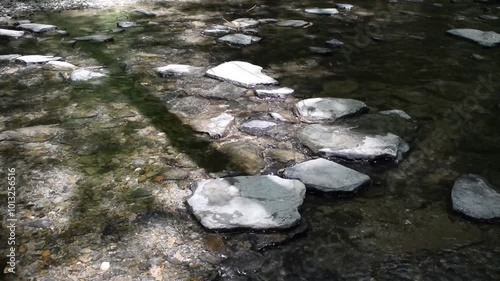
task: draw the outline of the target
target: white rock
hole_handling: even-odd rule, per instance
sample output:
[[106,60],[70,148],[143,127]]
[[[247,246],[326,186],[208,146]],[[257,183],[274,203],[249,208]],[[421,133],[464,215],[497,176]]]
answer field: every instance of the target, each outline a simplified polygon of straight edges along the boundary
[[179,76],[199,73],[202,77],[203,73],[202,75],[203,68],[199,67],[195,67],[190,65],[178,64],[172,64],[165,66],[156,68],[155,70],[160,76],[164,77],[175,76]]
[[110,267],[110,262],[102,262],[100,268],[100,270],[105,271],[107,271]]
[[222,37],[218,39],[218,41],[225,42],[237,45],[241,45],[246,46],[259,41],[263,38],[261,38],[257,36],[248,35],[240,33],[235,33],[237,34],[229,34]]
[[275,24],[282,27],[303,27],[307,25],[309,25],[312,23],[302,20],[288,20],[284,21],[281,21]]
[[27,55],[25,56],[21,56],[16,58],[16,61],[22,62],[26,64],[44,64],[50,61],[56,61],[61,59],[61,57],[48,56],[40,55]]
[[486,182],[486,180],[476,175],[464,175],[457,179],[454,184],[451,195],[454,210],[462,213],[472,218],[485,220],[498,219],[500,218],[500,193],[496,192],[493,187]]
[[24,31],[20,31],[5,29],[0,29],[0,37],[7,37],[14,38],[18,38],[24,35],[25,32]]
[[212,117],[209,115],[201,115],[192,122],[192,126],[194,130],[207,133],[213,138],[221,138],[226,136],[235,119],[231,114],[223,113]]
[[290,88],[286,87],[279,87],[265,86],[255,87],[255,95],[261,98],[285,98],[290,95],[294,93],[294,90]]
[[85,81],[89,80],[106,76],[105,74],[97,72],[90,71],[85,69],[77,69],[72,72],[70,77],[71,81],[75,81],[76,82],[81,81]]
[[76,66],[70,63],[62,61],[50,61],[45,65],[49,65],[55,68],[60,69],[73,69],[77,68]]
[[337,3],[335,4],[338,9],[340,9],[350,11],[354,6],[350,4],[347,4]]
[[296,225],[301,217],[297,208],[302,205],[305,194],[305,185],[299,181],[283,179],[276,176],[248,176],[206,180],[197,183],[193,195],[186,201],[195,216],[207,229],[227,229],[242,228],[261,229],[285,229]]
[[332,98],[312,98],[310,99],[302,100],[295,105],[301,121],[308,122],[334,121],[337,119],[358,113],[367,109],[366,104],[360,101],[352,99]]
[[306,14],[307,13],[321,15],[334,15],[339,13],[339,11],[337,9],[333,8],[308,8],[310,9],[305,9]]
[[396,116],[409,120],[413,119],[407,113],[401,110],[395,109],[391,110],[380,111],[379,113],[385,115],[389,115]]
[[32,23],[29,23],[25,24],[21,24],[17,26],[17,28],[30,31],[32,32],[39,33],[55,30],[57,29],[57,26],[45,24]]
[[121,22],[117,22],[117,27],[122,28],[127,28],[139,26],[136,24],[138,23],[126,21],[119,21]]
[[493,47],[497,46],[500,42],[500,34],[496,33],[497,32],[489,31],[485,32],[480,30],[472,29],[452,29],[447,31],[449,34],[473,41],[479,44],[484,47]]
[[358,191],[362,186],[370,181],[370,177],[366,175],[331,161],[320,158],[313,160],[307,161],[285,169],[284,176],[291,179],[297,179],[304,183],[308,188],[325,192],[349,192],[349,193]]
[[238,18],[240,19],[236,19],[231,22],[235,27],[243,29],[244,28],[251,28],[255,27],[260,23],[256,20],[251,18]]
[[224,81],[230,82],[238,86],[249,88],[253,88],[258,85],[274,85],[279,83],[276,80],[262,73],[262,67],[245,62],[239,61],[231,61],[219,65],[210,69],[206,72],[206,76],[218,79]]
[[0,62],[5,61],[12,61],[19,57],[21,57],[21,55],[17,54],[9,54],[7,55],[0,55]]

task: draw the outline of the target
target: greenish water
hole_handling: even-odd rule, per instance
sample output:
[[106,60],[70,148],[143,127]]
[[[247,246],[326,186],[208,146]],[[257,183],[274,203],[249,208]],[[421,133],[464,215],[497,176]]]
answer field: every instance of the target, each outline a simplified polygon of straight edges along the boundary
[[[185,154],[198,166],[217,173],[227,166],[227,157],[215,149],[212,141],[198,135],[165,107],[165,101],[180,84],[154,76],[152,68],[170,63],[182,63],[200,66],[213,66],[228,60],[243,60],[259,65],[279,80],[281,85],[293,88],[299,98],[328,96],[361,99],[373,110],[402,109],[418,121],[419,127],[407,158],[398,165],[379,166],[362,163],[344,163],[370,175],[374,180],[372,186],[353,198],[336,198],[308,195],[301,213],[312,226],[308,233],[279,248],[261,253],[265,264],[261,269],[247,270],[245,280],[499,280],[500,228],[493,224],[470,222],[452,211],[449,197],[454,178],[463,173],[478,173],[500,187],[500,147],[498,78],[500,55],[497,49],[490,49],[446,35],[445,31],[451,28],[473,28],[498,31],[498,23],[478,19],[485,6],[477,3],[453,4],[442,0],[444,7],[437,7],[428,2],[387,5],[384,1],[348,1],[373,16],[356,16],[343,20],[322,16],[303,15],[301,9],[314,6],[329,7],[328,1],[307,1],[291,4],[287,1],[259,1],[222,7],[219,3],[173,5],[167,2],[149,8],[166,10],[175,6],[180,12],[153,18],[161,25],[146,25],[114,34],[115,42],[104,44],[83,43],[67,44],[69,38],[107,31],[114,28],[117,20],[128,20],[126,9],[95,11],[77,11],[35,16],[33,20],[66,28],[71,36],[47,35],[16,41],[0,41],[0,54],[49,54],[63,57],[79,66],[102,65],[109,71],[109,77],[90,84],[71,84],[52,74],[27,86],[17,80],[1,82],[3,101],[0,105],[3,115],[20,114],[4,124],[6,130],[29,126],[58,123],[70,132],[65,143],[72,147],[96,144],[86,159],[68,156],[62,160],[67,165],[82,168],[95,167],[99,175],[113,171],[121,165],[112,158],[128,161],[135,151],[152,143],[129,135],[145,126],[138,122],[119,123],[112,132],[99,129],[99,122],[91,135],[78,137],[80,127],[89,126],[84,119],[66,119],[58,111],[77,102],[81,111],[91,111],[100,106],[121,103],[138,112],[157,130],[164,133],[168,143],[160,151],[172,147]],[[260,26],[261,43],[243,48],[226,46],[198,36],[203,27],[197,27],[193,23],[219,24],[238,17],[305,19],[314,23],[307,29],[290,29],[267,25]],[[336,50],[332,56],[310,55],[307,46],[325,46],[324,42],[333,38],[343,40],[354,52],[346,57],[346,49]],[[382,41],[366,37],[363,31],[370,26],[380,27],[380,31],[369,33]],[[23,112],[47,112],[40,118],[23,119]],[[472,99],[479,85],[483,85],[481,98]],[[81,208],[95,200],[95,196],[86,196]],[[471,58],[473,53],[487,58],[484,62]],[[267,8],[257,7],[245,14],[255,4],[266,4]],[[227,270],[242,265],[236,261]],[[144,24],[151,19],[138,18]],[[492,6],[493,13],[500,13]]]

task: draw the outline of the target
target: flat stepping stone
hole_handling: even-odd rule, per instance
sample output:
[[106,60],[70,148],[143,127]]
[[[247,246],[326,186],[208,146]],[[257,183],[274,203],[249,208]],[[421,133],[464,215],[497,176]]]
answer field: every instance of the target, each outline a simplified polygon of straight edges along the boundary
[[127,28],[139,26],[138,25],[136,22],[124,21],[119,21],[121,22],[117,22],[117,27],[122,28]]
[[26,24],[21,24],[16,27],[19,29],[25,30],[37,33],[41,33],[56,30],[57,28],[57,26],[45,24],[31,23],[24,23]]
[[288,20],[284,21],[281,21],[275,24],[282,27],[303,27],[311,24],[312,23],[302,20]]
[[332,47],[336,48],[340,48],[345,45],[344,44],[343,42],[337,39],[332,39],[328,41],[325,42]]
[[343,10],[350,11],[354,6],[350,4],[347,4],[337,3],[335,4],[336,8]]
[[298,137],[302,144],[309,148],[316,154],[327,157],[340,157],[353,160],[359,159],[364,160],[374,160],[380,158],[386,158],[390,160],[398,161],[402,159],[402,154],[408,151],[408,144],[399,137],[391,133],[387,133],[386,135],[366,134],[357,131],[353,128],[349,128],[338,126],[331,126],[316,124],[312,124],[299,131]]
[[480,30],[472,29],[449,29],[447,33],[458,37],[473,41],[484,47],[493,47],[497,46],[500,42],[500,34],[496,33],[497,32],[489,31],[485,32]]
[[219,65],[215,67],[210,69],[206,72],[206,76],[228,82],[247,88],[253,88],[258,85],[274,85],[279,83],[276,80],[262,73],[262,67],[245,62],[239,61],[231,61]]
[[337,9],[333,8],[309,8],[304,10],[307,13],[318,15],[334,15],[339,13],[339,11]]
[[333,51],[332,50],[328,48],[318,47],[317,47],[312,46],[308,47],[310,52],[314,54],[328,55],[333,53]]
[[217,37],[225,35],[229,33],[230,31],[230,30],[227,26],[221,25],[217,25],[210,27],[210,28],[203,31],[202,33],[203,35]]
[[259,136],[267,135],[271,132],[270,131],[277,127],[278,124],[274,122],[263,120],[254,120],[243,123],[239,128],[240,130],[247,133],[252,135]]
[[194,75],[198,74],[199,76],[203,76],[203,68],[199,67],[195,67],[190,65],[178,64],[172,64],[165,66],[156,68],[155,71],[162,77],[170,77],[174,76],[174,77],[190,75]]
[[62,61],[50,61],[45,64],[51,66],[57,69],[75,69],[78,67],[70,63]]
[[294,93],[294,90],[290,88],[286,87],[265,86],[259,86],[255,88],[255,95],[260,98],[285,98]]
[[259,23],[260,22],[256,20],[251,18],[239,18],[234,20],[230,23],[234,26],[239,29],[247,28],[251,28],[256,27]]
[[16,58],[16,61],[21,62],[25,64],[44,64],[50,61],[54,61],[61,60],[61,57],[48,56],[42,55],[27,55],[25,56],[21,56]]
[[232,34],[226,35],[218,39],[218,41],[225,42],[232,44],[239,45],[247,46],[253,43],[260,41],[263,38],[261,38],[257,36],[248,35],[240,33],[235,33],[237,34]]
[[352,193],[356,192],[364,185],[370,182],[370,177],[366,175],[331,161],[320,158],[301,163],[285,169],[284,172],[284,177],[291,179],[297,179],[304,183],[308,189],[324,192],[329,192]]
[[90,71],[91,70],[81,69],[77,69],[72,72],[70,77],[71,81],[77,82],[90,80],[107,76],[107,75],[102,73]]
[[132,14],[145,16],[150,17],[155,17],[156,15],[156,14],[148,10],[142,9],[136,9],[130,12],[132,13]]
[[379,113],[385,115],[397,116],[407,120],[411,120],[412,118],[405,112],[401,110],[395,109],[391,110],[380,111]]
[[500,218],[500,194],[484,179],[479,176],[470,174],[468,175],[463,175],[456,180],[452,189],[451,197],[452,201],[453,209],[471,218],[483,220],[491,220]]
[[82,41],[100,43],[109,42],[114,40],[115,39],[111,36],[107,35],[103,35],[97,34],[99,35],[93,35],[78,37],[77,37],[73,39],[77,41]]
[[17,58],[22,56],[18,54],[9,54],[7,55],[0,55],[0,62],[7,61],[13,61]]
[[187,201],[191,211],[205,228],[217,230],[227,230],[241,228],[246,228],[259,230],[274,229],[286,229],[296,225],[301,217],[297,208],[302,205],[305,194],[305,185],[299,181],[285,179],[275,176],[248,176],[206,180],[196,183],[193,194]]
[[264,24],[277,23],[278,21],[277,19],[271,18],[267,18],[263,19],[260,19],[256,20],[260,23],[258,24]]
[[23,36],[25,32],[23,31],[14,30],[4,29],[0,29],[0,37],[5,37],[14,38],[16,39]]
[[208,90],[204,91],[202,91],[199,95],[204,97],[225,100],[236,100],[244,96],[248,90],[248,89],[236,86],[230,83],[224,82],[218,84],[214,87]]
[[209,115],[205,114],[199,116],[191,122],[194,130],[200,132],[208,133],[210,137],[218,139],[224,137],[228,134],[230,128],[234,123],[235,118],[231,115],[226,113],[222,113],[215,116],[212,114]]
[[332,98],[311,98],[296,103],[295,107],[301,121],[312,123],[326,121],[334,121],[341,118],[359,113],[368,109],[367,108],[366,104],[360,101],[352,99]]

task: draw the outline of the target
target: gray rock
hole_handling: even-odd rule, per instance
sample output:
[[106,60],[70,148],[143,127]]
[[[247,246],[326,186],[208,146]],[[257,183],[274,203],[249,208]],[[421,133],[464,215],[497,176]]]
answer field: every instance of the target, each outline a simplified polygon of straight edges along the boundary
[[85,81],[106,76],[106,74],[105,74],[84,69],[77,69],[72,72],[70,77],[71,81],[79,82],[80,81]]
[[167,103],[167,107],[171,112],[176,113],[187,118],[191,118],[200,114],[207,112],[209,107],[210,103],[207,99],[202,98],[193,96],[189,96],[178,99],[175,99]]
[[315,122],[330,121],[334,121],[340,118],[356,114],[361,112],[367,109],[366,104],[360,101],[352,99],[330,98],[312,98],[310,99],[303,100],[295,104],[297,112],[301,121],[313,123]]
[[320,54],[332,54],[332,50],[328,48],[318,47],[311,46],[310,45],[309,50],[311,53]]
[[22,56],[18,54],[9,54],[7,55],[0,55],[0,62],[7,61],[13,61],[17,58]]
[[484,220],[500,219],[500,194],[480,176],[470,174],[468,175],[464,175],[458,178],[455,182],[452,190],[451,197],[454,210],[462,213],[469,217]]
[[236,28],[240,29],[247,28],[251,28],[255,27],[260,23],[256,20],[251,18],[239,18],[237,19],[236,19],[231,22]]
[[362,186],[370,181],[370,177],[354,170],[328,160],[320,158],[318,159],[307,161],[285,169],[284,176],[291,179],[297,179],[304,183],[306,187],[315,190],[325,192],[339,192],[350,193],[358,191]]
[[278,22],[278,20],[273,18],[267,18],[263,19],[260,19],[256,20],[260,23],[258,24],[265,24],[274,23]]
[[286,87],[265,86],[259,86],[255,88],[255,95],[259,97],[260,98],[285,98],[294,93],[294,90],[290,88]]
[[492,15],[482,15],[478,16],[479,18],[487,20],[498,20],[499,18],[499,17]]
[[5,29],[0,29],[0,37],[18,38],[24,35],[25,32],[24,31],[20,31]]
[[336,8],[344,10],[349,11],[354,7],[353,5],[349,4],[336,3],[335,6],[336,4]]
[[244,132],[249,133],[249,134],[258,136],[265,135],[269,134],[269,131],[275,128],[276,128],[277,124],[274,122],[267,121],[263,120],[253,120],[245,123],[240,126],[239,129]]
[[93,35],[78,37],[74,38],[74,40],[79,41],[83,41],[99,43],[110,42],[114,40],[112,36],[100,34],[96,34],[98,35]]
[[5,131],[0,134],[0,141],[4,141],[29,142],[44,142],[52,139],[56,136],[64,132],[64,130],[50,125],[38,125],[40,126],[25,127],[14,130]]
[[121,21],[117,23],[117,27],[122,28],[127,28],[134,27],[138,26],[136,22],[122,21]]
[[239,61],[231,61],[219,65],[216,67],[209,69],[206,73],[207,76],[213,78],[232,83],[238,86],[249,88],[253,88],[258,85],[275,85],[279,83],[276,80],[266,75],[261,72],[262,67],[245,62]]
[[73,69],[77,68],[76,66],[70,63],[62,61],[50,61],[45,64],[48,65],[54,68],[59,69]]
[[476,42],[480,45],[484,47],[493,47],[497,46],[500,42],[500,34],[492,31],[482,32],[484,31],[473,29],[452,29],[447,31],[447,33],[456,36]]
[[148,10],[142,9],[136,9],[131,12],[131,13],[137,15],[141,15],[151,17],[155,17],[156,15],[156,14]]
[[339,48],[343,46],[344,44],[343,42],[337,39],[332,39],[328,41],[326,41],[326,43],[335,48]]
[[159,75],[163,77],[180,76],[199,76],[199,77],[203,76],[203,68],[199,67],[189,66],[191,65],[177,64],[172,64],[165,66],[156,68],[155,70]]
[[478,54],[472,54],[471,57],[479,61],[483,61],[488,59],[487,58]]
[[218,39],[218,41],[225,42],[232,44],[239,45],[247,46],[253,43],[260,41],[263,38],[261,38],[257,36],[248,35],[240,33],[235,33],[237,34],[230,34],[222,37]]
[[339,11],[337,9],[333,8],[309,8],[304,10],[307,13],[319,15],[334,15],[339,13]]
[[276,176],[248,176],[206,180],[196,183],[194,192],[187,202],[195,217],[208,229],[228,230],[238,228],[246,228],[263,230],[268,229],[284,229],[289,228],[297,224],[301,218],[297,208],[302,205],[305,194],[305,185],[299,181],[283,179]]
[[57,26],[45,24],[29,23],[25,23],[27,24],[21,24],[16,27],[19,29],[25,30],[37,33],[41,33],[49,31],[52,31],[57,29]]
[[389,115],[396,116],[409,120],[413,119],[407,113],[401,110],[395,109],[391,110],[380,111],[379,113],[385,115]]
[[307,25],[309,25],[312,23],[302,20],[288,20],[284,21],[281,21],[275,24],[282,27],[303,27]]
[[40,55],[28,55],[26,56],[21,56],[16,58],[16,61],[21,62],[25,64],[44,64],[50,61],[56,61],[61,59],[61,57],[48,56]]
[[216,37],[228,34],[230,31],[230,30],[227,26],[221,25],[217,25],[210,27],[210,28],[203,31],[202,34],[204,35]]
[[37,228],[44,228],[42,229],[50,228],[50,227],[52,224],[52,222],[48,219],[38,219],[40,220],[35,220],[28,223],[29,226]]
[[207,115],[201,115],[199,116],[191,122],[194,130],[201,132],[207,133],[213,138],[221,138],[226,136],[230,128],[233,124],[235,118],[231,115],[227,113],[223,113],[213,116],[213,114]]
[[409,148],[406,142],[399,137],[391,133],[385,135],[371,134],[366,134],[357,131],[353,128],[338,126],[329,126],[317,124],[313,124],[306,127],[298,132],[298,137],[302,144],[306,146],[318,155],[329,157],[335,156],[355,160],[353,159],[373,160],[379,158],[386,158],[392,160],[398,161],[402,159],[402,154],[408,151]]
[[251,175],[259,174],[266,164],[262,156],[263,150],[261,146],[249,141],[239,141],[235,142],[231,142],[227,143],[220,147],[220,152],[226,155],[230,162],[227,168],[227,170],[242,172],[246,174]]
[[137,167],[144,166],[146,162],[144,161],[146,160],[140,159],[134,159],[131,163],[132,165]]
[[226,100],[236,100],[244,96],[247,90],[246,88],[239,87],[227,82],[223,82],[218,84],[214,87],[206,91],[201,91],[200,96],[211,98]]

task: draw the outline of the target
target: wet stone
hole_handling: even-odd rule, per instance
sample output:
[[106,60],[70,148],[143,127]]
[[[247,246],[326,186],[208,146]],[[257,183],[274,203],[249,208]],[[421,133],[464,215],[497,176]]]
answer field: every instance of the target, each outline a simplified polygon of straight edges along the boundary
[[232,83],[238,86],[249,88],[253,88],[258,85],[274,85],[279,83],[276,80],[262,73],[262,67],[245,62],[239,61],[231,61],[219,65],[216,67],[209,69],[206,73],[207,76],[213,78]]
[[307,161],[285,169],[284,174],[284,178],[297,179],[304,183],[306,187],[317,191],[326,192],[354,193],[360,189],[363,185],[367,184],[370,180],[369,176],[363,174],[334,162],[319,158],[314,160]]
[[339,13],[339,11],[337,9],[333,8],[309,8],[304,10],[307,13],[319,15],[334,15]]
[[478,16],[480,19],[489,20],[498,20],[499,18],[499,17],[492,15],[482,15]]
[[65,131],[52,125],[40,125],[38,126],[26,127],[13,130],[5,131],[0,134],[0,141],[5,141],[28,142],[42,142],[47,141],[52,139],[56,136]]
[[235,177],[219,179],[206,180],[199,182],[195,185],[193,194],[187,201],[193,214],[205,227],[210,229],[227,230],[236,228],[265,229],[285,229],[296,225],[301,218],[297,208],[302,205],[305,194],[305,187],[300,181],[283,179],[276,176],[250,176],[246,177]]
[[47,219],[38,219],[40,220],[35,220],[28,223],[29,226],[37,228],[50,228],[50,227],[52,224],[51,220]]
[[97,34],[98,35],[93,35],[78,37],[74,38],[74,40],[79,41],[91,42],[98,43],[110,42],[114,40],[112,36],[107,35]]
[[177,113],[187,118],[190,118],[206,112],[210,103],[207,99],[191,96],[173,100],[167,104],[167,108],[173,112]]
[[332,39],[328,41],[325,42],[329,45],[334,48],[341,48],[344,44],[343,42],[337,39]]
[[236,19],[231,22],[232,25],[239,29],[247,28],[251,28],[255,27],[260,23],[256,20],[251,18],[238,18],[240,19]]
[[82,81],[86,81],[98,78],[104,77],[107,75],[105,74],[88,70],[84,69],[77,69],[72,72],[70,77],[71,81],[78,82]]
[[407,113],[401,110],[395,109],[391,110],[380,111],[379,113],[385,115],[397,116],[408,120],[413,119]]
[[391,133],[386,133],[385,135],[377,134],[366,134],[351,127],[318,125],[320,124],[314,124],[306,127],[298,132],[298,137],[301,142],[315,153],[321,156],[330,157],[339,157],[354,160],[358,159],[365,160],[374,160],[380,158],[384,158],[389,160],[398,161],[402,159],[402,155],[409,150],[408,144],[399,137]]
[[354,6],[350,4],[348,4],[336,3],[335,6],[336,4],[336,8],[343,10],[350,11]]
[[216,25],[209,28],[210,29],[205,29],[202,33],[203,35],[217,37],[225,35],[229,33],[230,31],[230,30],[227,26],[221,25]]
[[21,24],[16,27],[19,29],[25,30],[37,33],[41,33],[56,30],[57,28],[57,26],[45,24],[31,23],[27,23],[25,24]]
[[254,175],[259,173],[265,166],[265,162],[262,157],[262,150],[263,150],[260,146],[250,142],[244,141],[235,142],[224,144],[219,150],[226,155],[228,160],[230,161],[228,169],[236,171],[245,173],[249,175]]
[[45,64],[47,65],[57,69],[73,69],[77,68],[76,66],[70,63],[62,61],[50,61]]
[[262,38],[256,36],[248,35],[240,33],[235,33],[237,34],[230,34],[222,37],[217,40],[223,42],[224,42],[232,44],[239,45],[247,46],[253,43],[260,41]]
[[284,21],[281,21],[275,24],[278,26],[285,27],[303,27],[311,24],[312,23],[302,20],[288,20]]
[[328,48],[318,47],[317,47],[312,46],[308,47],[310,52],[314,54],[320,54],[325,55],[332,54],[332,50]]
[[294,93],[294,90],[290,88],[286,87],[265,86],[257,86],[259,87],[255,87],[255,95],[260,98],[285,98]]
[[24,31],[20,31],[5,29],[0,29],[0,37],[18,38],[23,36],[24,35]]
[[7,55],[0,55],[0,62],[8,61],[10,62],[15,60],[17,58],[22,56],[18,54],[9,54]]
[[130,12],[132,13],[130,14],[139,15],[150,17],[155,17],[156,15],[156,14],[148,10],[142,9],[136,9]]
[[134,27],[138,26],[136,22],[122,21],[121,21],[117,23],[117,27],[122,28],[127,28]]
[[203,68],[199,67],[195,67],[190,65],[178,64],[172,64],[165,66],[156,68],[155,70],[161,77],[182,76],[199,76],[199,77],[203,76]]
[[208,90],[200,92],[200,96],[217,99],[226,100],[236,100],[244,96],[247,90],[246,88],[239,87],[227,82],[223,82],[218,84],[214,87]]
[[267,149],[265,153],[267,157],[268,157],[272,159],[283,163],[292,162],[300,162],[304,160],[305,156],[301,153],[297,151],[293,150],[277,149]]
[[194,119],[191,123],[194,130],[201,132],[207,133],[213,138],[220,138],[224,137],[228,134],[230,129],[234,122],[234,117],[227,113],[222,113],[215,116],[212,114],[201,115]]
[[366,104],[360,101],[352,99],[330,98],[313,98],[300,101],[295,106],[301,120],[305,122],[309,122],[334,121],[341,118],[363,112],[363,111],[367,110]]
[[495,188],[488,183],[485,179],[477,175],[468,174],[462,176],[455,181],[452,191],[451,196],[454,210],[474,219],[489,220],[500,219],[500,193],[497,192],[498,188]]
[[162,174],[165,180],[180,180],[188,178],[189,174],[189,172],[183,169],[177,168],[172,168],[163,173]]
[[28,55],[26,56],[21,56],[16,58],[16,61],[21,62],[25,64],[44,64],[50,61],[56,61],[61,60],[61,57],[48,56],[40,55]]
[[487,31],[485,32],[480,30],[474,29],[451,29],[446,32],[449,34],[469,40],[473,41],[484,47],[493,47],[497,46],[500,42],[500,34],[492,31]]
[[260,19],[256,20],[260,23],[258,24],[264,24],[277,23],[278,21],[277,19],[271,18],[267,18],[263,19]]
[[253,120],[242,124],[239,128],[240,130],[249,134],[258,136],[267,135],[274,129],[277,127],[277,124],[274,122],[262,120]]

